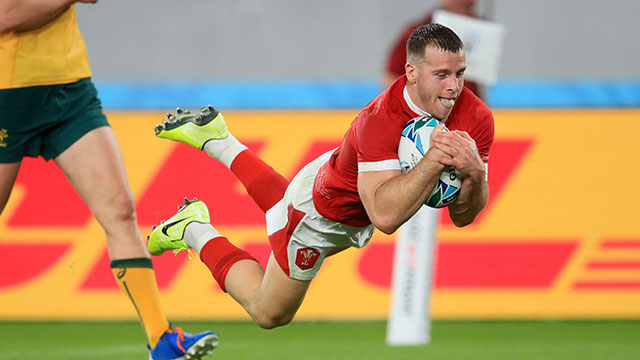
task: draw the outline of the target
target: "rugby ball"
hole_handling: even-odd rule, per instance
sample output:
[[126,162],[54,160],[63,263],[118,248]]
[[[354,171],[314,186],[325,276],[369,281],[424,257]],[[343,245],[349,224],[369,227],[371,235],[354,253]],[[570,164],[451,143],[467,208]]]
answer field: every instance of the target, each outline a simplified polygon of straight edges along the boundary
[[[398,155],[402,172],[406,173],[412,170],[424,156],[430,147],[430,137],[431,133],[436,126],[441,122],[430,116],[424,116],[412,119],[406,124],[402,132],[398,148]],[[425,205],[435,208],[439,208],[447,206],[456,200],[458,196],[462,182],[462,177],[460,172],[452,166],[449,166],[444,169],[438,181],[433,190],[425,202]],[[449,131],[445,126],[444,131]]]

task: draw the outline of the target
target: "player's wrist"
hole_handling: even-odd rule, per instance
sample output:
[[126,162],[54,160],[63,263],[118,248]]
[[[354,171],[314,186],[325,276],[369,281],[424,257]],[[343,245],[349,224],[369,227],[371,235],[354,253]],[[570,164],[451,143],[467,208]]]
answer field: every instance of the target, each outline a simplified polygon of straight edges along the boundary
[[428,150],[423,159],[423,161],[425,161],[431,163],[440,169],[444,169],[447,165],[440,162],[440,159],[445,158],[449,158],[451,157],[442,151],[434,147],[433,147]]
[[474,168],[470,173],[465,176],[466,177],[467,177],[472,184],[480,184],[484,182],[486,178],[486,170],[483,168]]

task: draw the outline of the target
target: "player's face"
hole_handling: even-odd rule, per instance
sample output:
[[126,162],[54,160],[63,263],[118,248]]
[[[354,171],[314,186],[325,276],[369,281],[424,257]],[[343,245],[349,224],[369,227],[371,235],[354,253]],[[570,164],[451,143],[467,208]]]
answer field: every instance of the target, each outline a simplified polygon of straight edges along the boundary
[[464,49],[455,53],[443,50],[434,46],[427,46],[425,50],[425,57],[418,64],[414,64],[413,70],[407,73],[409,82],[413,84],[414,89],[412,99],[419,107],[438,119],[443,120],[448,117],[456,101],[462,90],[464,82],[464,73],[466,69],[466,59]]

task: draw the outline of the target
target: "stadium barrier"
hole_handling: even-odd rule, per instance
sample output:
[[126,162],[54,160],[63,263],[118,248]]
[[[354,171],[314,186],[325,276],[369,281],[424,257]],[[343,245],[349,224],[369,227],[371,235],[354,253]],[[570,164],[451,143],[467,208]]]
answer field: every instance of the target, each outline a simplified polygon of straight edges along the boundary
[[[98,82],[97,86],[105,108],[112,109],[155,110],[178,105],[186,107],[198,107],[213,101],[215,106],[221,109],[356,109],[361,108],[382,91],[378,80],[355,79],[349,80],[243,80],[234,79],[199,82],[187,81],[114,81]],[[488,89],[486,102],[492,109],[501,108],[627,108],[640,107],[640,79],[522,79],[503,79]]]
[[[640,110],[502,110],[495,111],[496,136],[489,164],[490,203],[473,225],[458,230],[442,212],[439,222],[432,314],[435,319],[520,318],[640,318],[640,223],[637,219],[640,207],[640,171],[637,166],[640,152],[636,137],[640,130]],[[40,159],[25,159],[11,198],[0,220],[0,319],[132,319],[137,315],[117,287],[109,268],[103,230],[54,164]],[[269,252],[263,216],[232,175],[221,165],[188,146],[154,138],[153,126],[163,118],[162,111],[106,112],[120,142],[138,209],[138,218],[143,234],[149,234],[152,225],[173,214],[184,196],[206,200],[215,226],[227,237],[265,262]],[[362,249],[351,249],[327,260],[299,312],[299,319],[386,319],[388,312],[394,237],[376,232],[370,244]],[[289,179],[309,160],[338,144],[357,110],[297,111],[226,111],[225,116],[233,133]],[[171,253],[154,259],[163,304],[169,318],[196,319],[248,319],[243,310],[218,288],[207,270],[197,258],[190,262],[184,253],[174,257]]]

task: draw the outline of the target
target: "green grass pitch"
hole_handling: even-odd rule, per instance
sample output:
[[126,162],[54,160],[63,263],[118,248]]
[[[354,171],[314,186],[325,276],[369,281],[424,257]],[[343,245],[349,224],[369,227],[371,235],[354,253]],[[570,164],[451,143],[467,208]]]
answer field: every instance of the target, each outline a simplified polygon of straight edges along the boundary
[[[273,330],[263,330],[248,322],[174,322],[190,333],[212,329],[220,334],[220,346],[210,359],[279,359],[313,360],[338,359],[372,360],[381,359],[467,359],[480,360],[485,359],[534,360],[550,359],[575,360],[600,359],[607,360],[640,359],[640,321],[435,321],[432,326],[432,343],[426,346],[404,347],[390,347],[385,344],[386,323],[382,322],[308,322],[301,321]],[[147,359],[144,334],[136,322],[0,322],[0,360],[110,359],[129,360]]]

